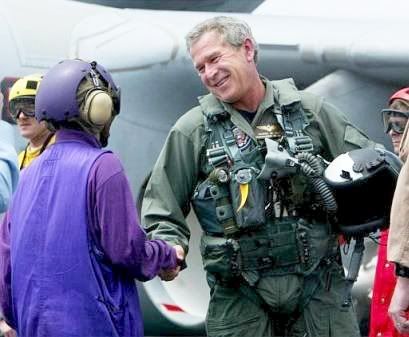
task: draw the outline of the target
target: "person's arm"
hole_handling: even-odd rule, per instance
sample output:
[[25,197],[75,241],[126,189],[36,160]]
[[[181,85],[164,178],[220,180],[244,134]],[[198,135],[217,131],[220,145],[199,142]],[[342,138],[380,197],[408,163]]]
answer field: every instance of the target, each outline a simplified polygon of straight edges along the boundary
[[161,240],[148,240],[144,231],[140,226],[133,196],[122,166],[116,156],[111,153],[106,153],[95,162],[90,174],[89,186],[90,196],[89,196],[92,231],[101,248],[112,264],[127,271],[134,277],[143,281],[151,279],[157,275],[161,269],[173,269],[177,267],[176,254],[174,249]]
[[387,249],[387,260],[393,262],[409,268],[409,247],[408,243],[409,237],[409,207],[408,209],[409,201],[409,163],[407,160],[401,168],[394,193],[390,215],[390,222]]
[[10,223],[8,213],[6,213],[0,227],[0,305],[2,313],[6,321],[10,326],[15,327],[12,313],[11,290],[11,272],[10,249]]
[[190,236],[190,230],[185,219],[190,209],[190,202],[193,191],[198,178],[198,168],[200,148],[202,141],[200,131],[196,129],[191,135],[187,135],[174,127],[170,132],[154,168],[144,195],[142,210],[142,222],[150,237],[162,239],[174,245],[181,245],[187,254],[188,248],[188,244]]
[[0,213],[6,212],[12,194],[16,187],[18,182],[19,170],[17,164],[17,155],[13,146],[14,142],[14,139],[12,127],[7,123],[0,120]]
[[400,333],[405,334],[409,333],[409,322],[408,318],[409,312],[409,268],[396,264],[396,272],[397,280],[391,302],[389,306],[388,313],[394,323],[395,327]]
[[408,240],[409,236],[408,217],[409,211],[408,207],[409,195],[409,163],[405,157],[406,160],[400,172],[394,194],[390,216],[390,224],[387,247],[387,259],[395,264],[395,269],[397,280],[388,310],[388,313],[392,320],[397,330],[402,334],[409,334],[409,249]]

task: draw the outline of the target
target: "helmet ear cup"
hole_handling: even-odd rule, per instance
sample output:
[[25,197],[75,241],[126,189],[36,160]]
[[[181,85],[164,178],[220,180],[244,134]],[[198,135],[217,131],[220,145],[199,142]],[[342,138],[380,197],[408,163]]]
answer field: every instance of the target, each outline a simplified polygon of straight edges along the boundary
[[103,126],[109,122],[112,118],[113,104],[111,96],[107,92],[103,90],[97,89],[93,89],[88,92],[85,98],[84,105],[83,109],[80,109],[80,117],[84,120],[95,126],[99,127]]

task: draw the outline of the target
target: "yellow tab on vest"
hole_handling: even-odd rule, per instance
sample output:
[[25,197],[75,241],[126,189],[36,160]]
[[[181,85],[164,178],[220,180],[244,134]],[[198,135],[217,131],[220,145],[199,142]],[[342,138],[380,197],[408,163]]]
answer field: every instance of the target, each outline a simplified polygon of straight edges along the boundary
[[249,184],[240,184],[240,190],[241,202],[239,208],[238,206],[237,212],[239,212],[242,207],[243,207],[246,202],[248,196],[249,188]]

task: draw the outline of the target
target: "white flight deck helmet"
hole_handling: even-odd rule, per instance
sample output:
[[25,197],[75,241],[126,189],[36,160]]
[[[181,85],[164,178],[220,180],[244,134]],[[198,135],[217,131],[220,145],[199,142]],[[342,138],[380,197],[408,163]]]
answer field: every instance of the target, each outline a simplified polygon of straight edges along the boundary
[[398,157],[391,152],[384,149],[365,148],[351,151],[340,155],[334,159],[326,169],[324,173],[324,178],[334,194],[338,205],[337,218],[337,223],[341,232],[348,235],[366,235],[381,228],[385,228],[389,226],[389,216],[394,192],[398,176],[402,163]]

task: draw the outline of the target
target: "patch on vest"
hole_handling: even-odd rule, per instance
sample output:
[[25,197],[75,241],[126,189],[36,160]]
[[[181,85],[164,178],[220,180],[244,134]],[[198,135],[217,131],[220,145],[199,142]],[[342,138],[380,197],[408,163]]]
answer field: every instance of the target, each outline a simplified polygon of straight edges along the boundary
[[248,148],[251,143],[251,138],[244,132],[240,129],[236,127],[234,127],[232,131],[237,145],[240,150],[244,150]]
[[274,124],[266,125],[261,125],[257,126],[255,132],[257,140],[258,139],[263,139],[267,138],[276,139],[281,138],[283,134],[283,131],[281,127],[278,123],[272,123]]

